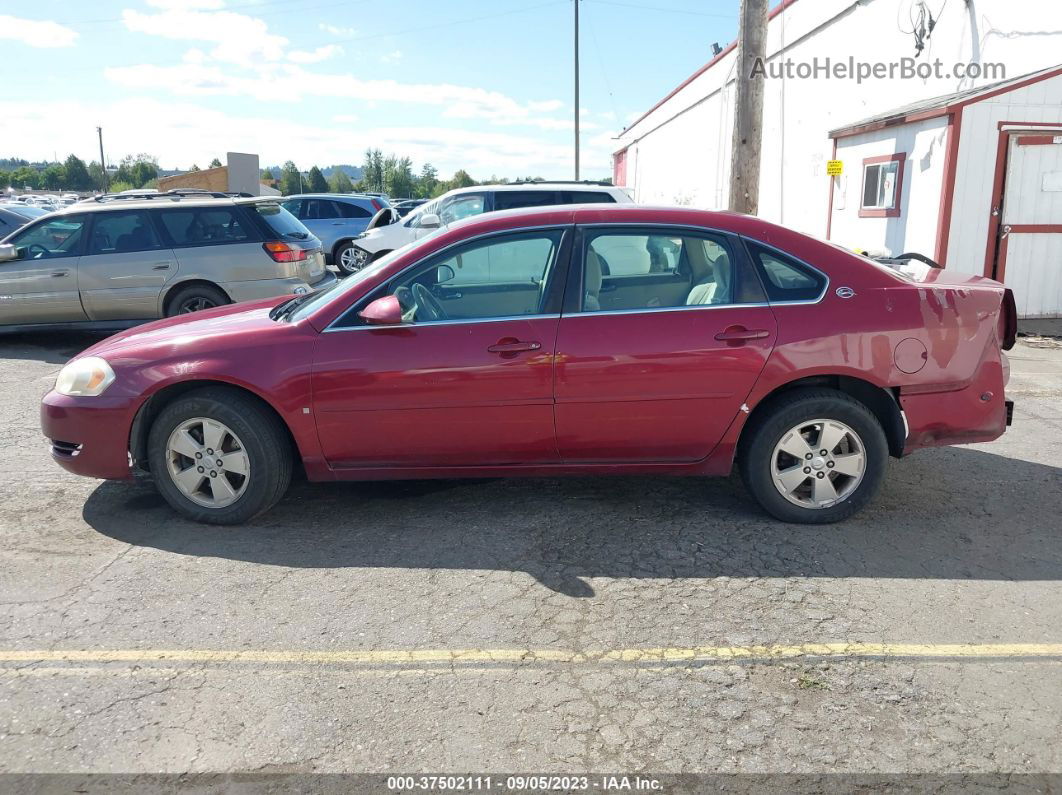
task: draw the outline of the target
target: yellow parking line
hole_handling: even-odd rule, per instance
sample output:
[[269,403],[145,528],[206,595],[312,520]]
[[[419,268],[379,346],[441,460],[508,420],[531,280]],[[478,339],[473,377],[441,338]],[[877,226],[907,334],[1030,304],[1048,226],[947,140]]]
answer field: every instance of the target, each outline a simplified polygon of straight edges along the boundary
[[45,650],[0,650],[0,663],[44,664],[49,663],[199,663],[212,664],[235,663],[412,667],[443,664],[462,665],[510,663],[597,664],[635,664],[725,661],[772,661],[805,657],[855,659],[864,658],[912,658],[916,659],[1062,657],[1062,643],[950,644],[885,644],[854,642],[789,645],[676,647],[613,649],[580,652],[557,649],[435,649],[347,651],[143,649]]

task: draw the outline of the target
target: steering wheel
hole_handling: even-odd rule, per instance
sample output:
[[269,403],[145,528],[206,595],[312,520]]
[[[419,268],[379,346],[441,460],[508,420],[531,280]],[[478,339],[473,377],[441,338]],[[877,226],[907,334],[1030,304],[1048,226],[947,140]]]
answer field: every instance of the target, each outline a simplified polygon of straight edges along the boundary
[[[26,249],[30,259],[47,258],[51,253],[47,248],[40,244],[33,243],[33,244],[28,245]],[[39,254],[35,256],[33,254],[35,249],[39,250]]]
[[447,319],[447,315],[444,309],[440,303],[430,292],[424,285],[415,282],[412,288],[413,294],[416,299],[419,315],[422,309],[428,317],[422,319],[426,320],[443,320]]

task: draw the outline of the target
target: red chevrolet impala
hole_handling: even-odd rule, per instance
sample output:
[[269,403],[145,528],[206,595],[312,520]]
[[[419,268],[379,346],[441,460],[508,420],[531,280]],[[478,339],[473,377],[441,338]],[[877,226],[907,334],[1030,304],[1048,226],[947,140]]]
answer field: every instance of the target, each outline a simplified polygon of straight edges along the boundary
[[754,217],[677,208],[596,205],[501,212],[459,222],[385,256],[337,285],[314,294],[224,307],[152,323],[106,339],[65,365],[42,405],[42,425],[58,464],[77,474],[118,480],[147,469],[164,497],[181,515],[217,525],[244,522],[281,500],[298,462],[311,480],[647,473],[726,476],[735,464],[762,508],[783,521],[821,523],[844,519],[868,504],[881,484],[887,461],[923,447],[993,440],[1004,432],[1012,412],[1004,392],[1017,318],[1009,291],[994,281],[944,270],[903,273]]

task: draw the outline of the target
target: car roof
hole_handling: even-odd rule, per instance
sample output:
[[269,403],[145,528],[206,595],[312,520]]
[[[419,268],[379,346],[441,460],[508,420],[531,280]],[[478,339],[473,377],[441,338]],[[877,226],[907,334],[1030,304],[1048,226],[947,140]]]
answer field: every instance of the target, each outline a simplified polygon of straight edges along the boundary
[[264,202],[277,202],[283,197],[267,196],[235,197],[186,195],[182,196],[169,196],[161,192],[152,198],[128,197],[109,197],[102,200],[98,197],[89,198],[64,207],[56,212],[57,215],[69,215],[87,212],[105,212],[111,210],[188,207],[230,206],[234,204],[250,204]]
[[594,192],[612,192],[622,189],[615,186],[593,182],[559,182],[537,182],[486,184],[453,189],[443,195],[450,195],[471,192],[479,192],[487,190],[494,192],[521,191],[540,191],[572,190]]
[[382,198],[375,195],[372,196],[359,193],[302,193],[279,197],[274,197],[284,200],[307,198],[323,198],[345,200],[360,200],[367,201]]

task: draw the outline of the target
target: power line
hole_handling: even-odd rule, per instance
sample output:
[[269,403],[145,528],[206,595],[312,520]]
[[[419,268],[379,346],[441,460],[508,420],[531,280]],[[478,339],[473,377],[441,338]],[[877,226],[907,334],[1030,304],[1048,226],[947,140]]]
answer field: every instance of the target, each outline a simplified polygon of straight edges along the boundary
[[624,2],[620,2],[617,0],[585,0],[588,2],[614,6],[659,12],[664,12],[716,18],[731,19],[736,19],[737,14],[726,14],[695,11],[687,9],[681,9]]

